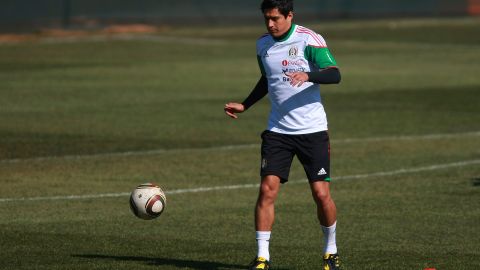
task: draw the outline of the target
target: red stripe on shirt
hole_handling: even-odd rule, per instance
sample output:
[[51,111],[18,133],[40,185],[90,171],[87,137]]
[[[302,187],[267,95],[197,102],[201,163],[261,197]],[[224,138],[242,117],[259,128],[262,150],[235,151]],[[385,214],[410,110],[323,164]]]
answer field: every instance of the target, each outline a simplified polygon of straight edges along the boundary
[[309,44],[310,45],[314,47],[317,47],[322,48],[327,47],[324,41],[323,43],[316,33],[306,28],[300,27],[298,27],[296,31],[298,33],[304,33],[310,35],[319,45],[317,46]]

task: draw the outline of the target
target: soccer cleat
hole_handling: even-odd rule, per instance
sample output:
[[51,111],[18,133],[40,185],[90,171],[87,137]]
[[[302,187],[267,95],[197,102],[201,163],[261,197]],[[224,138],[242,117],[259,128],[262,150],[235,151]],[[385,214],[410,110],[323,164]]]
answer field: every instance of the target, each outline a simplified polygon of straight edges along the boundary
[[249,270],[254,270],[261,269],[265,270],[270,269],[270,262],[264,258],[262,257],[256,257],[251,263],[249,267]]
[[338,270],[340,269],[340,265],[339,258],[338,254],[327,254],[329,253],[325,254],[323,259],[324,263],[324,270]]

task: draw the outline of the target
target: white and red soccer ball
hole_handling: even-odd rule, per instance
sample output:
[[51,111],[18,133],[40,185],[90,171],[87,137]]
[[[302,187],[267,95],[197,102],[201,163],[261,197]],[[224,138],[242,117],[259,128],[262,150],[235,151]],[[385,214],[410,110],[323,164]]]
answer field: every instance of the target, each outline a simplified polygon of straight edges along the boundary
[[151,183],[146,183],[138,186],[133,190],[130,196],[130,207],[133,213],[138,217],[142,219],[149,220],[159,217],[165,209],[166,205],[166,197],[162,189],[158,185]]

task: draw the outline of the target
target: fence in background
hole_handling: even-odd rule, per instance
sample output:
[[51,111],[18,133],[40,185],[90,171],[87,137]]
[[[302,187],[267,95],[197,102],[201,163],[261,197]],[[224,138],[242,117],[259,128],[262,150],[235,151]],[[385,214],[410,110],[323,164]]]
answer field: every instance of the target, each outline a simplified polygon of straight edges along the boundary
[[[260,0],[177,0],[173,1],[157,0],[14,0],[1,0],[0,15],[0,31],[8,31],[33,30],[44,27],[96,27],[113,23],[187,24],[240,24],[257,23],[262,20],[259,10]],[[432,17],[445,16],[480,15],[480,0],[297,0],[295,4],[296,20],[320,20],[338,18],[406,17],[430,16]]]

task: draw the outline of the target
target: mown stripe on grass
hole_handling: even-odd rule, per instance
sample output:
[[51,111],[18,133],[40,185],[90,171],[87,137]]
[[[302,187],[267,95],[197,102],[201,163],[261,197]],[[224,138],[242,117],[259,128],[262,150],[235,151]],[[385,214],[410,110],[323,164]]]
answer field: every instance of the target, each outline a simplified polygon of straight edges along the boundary
[[[237,145],[230,145],[207,147],[189,148],[159,149],[138,151],[115,152],[94,154],[78,155],[52,156],[29,158],[6,159],[0,160],[0,164],[26,162],[37,162],[55,160],[74,160],[93,159],[118,157],[145,156],[158,155],[168,153],[176,153],[198,151],[225,151],[241,149],[246,149],[259,147],[259,144],[241,144]],[[331,144],[338,144],[362,142],[402,141],[415,140],[431,140],[466,137],[476,137],[480,136],[480,131],[471,131],[473,132],[457,133],[431,134],[421,135],[411,135],[395,136],[377,137],[357,138],[335,139],[331,140]]]
[[[406,169],[401,169],[389,171],[376,172],[363,174],[340,176],[335,178],[335,180],[350,180],[377,177],[384,177],[411,173],[442,170],[450,168],[467,166],[480,164],[480,159],[473,160],[470,160],[425,166]],[[0,203],[11,202],[34,201],[45,201],[68,200],[96,199],[118,197],[125,197],[131,194],[128,192],[122,192],[118,193],[91,194],[81,195],[52,196],[42,197],[32,197],[10,198],[0,198]],[[244,184],[220,186],[204,187],[185,189],[178,189],[164,192],[168,195],[191,193],[197,193],[224,190],[232,190],[252,188],[258,188],[260,184],[256,183],[257,184]],[[301,180],[297,180],[289,181],[291,184],[307,182],[305,178]]]
[[77,43],[82,42],[96,42],[119,41],[144,41],[164,43],[170,43],[190,45],[202,45],[206,46],[217,45],[224,45],[228,44],[228,41],[224,39],[215,39],[187,37],[169,36],[161,35],[139,34],[130,34],[105,35],[98,34],[94,35],[77,37],[73,36],[67,37],[46,37],[40,38],[40,43],[51,44]]

